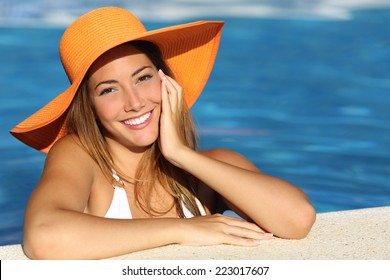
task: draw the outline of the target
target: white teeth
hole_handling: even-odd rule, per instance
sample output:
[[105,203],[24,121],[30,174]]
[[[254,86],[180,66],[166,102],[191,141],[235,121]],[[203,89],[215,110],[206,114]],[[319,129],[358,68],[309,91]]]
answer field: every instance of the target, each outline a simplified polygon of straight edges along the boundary
[[138,118],[124,121],[125,124],[135,126],[135,125],[139,125],[147,121],[151,115],[151,112],[149,112],[147,113],[142,116]]

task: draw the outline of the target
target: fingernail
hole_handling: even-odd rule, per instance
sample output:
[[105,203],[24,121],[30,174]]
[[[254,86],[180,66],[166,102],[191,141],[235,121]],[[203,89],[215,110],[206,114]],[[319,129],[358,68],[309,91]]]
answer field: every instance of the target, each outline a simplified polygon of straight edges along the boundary
[[273,237],[273,234],[271,233],[264,233],[264,236],[269,237]]
[[253,243],[258,244],[258,245],[263,244],[263,241],[261,240],[253,240]]
[[163,75],[163,79],[166,79],[166,76],[164,72],[160,69],[158,71]]

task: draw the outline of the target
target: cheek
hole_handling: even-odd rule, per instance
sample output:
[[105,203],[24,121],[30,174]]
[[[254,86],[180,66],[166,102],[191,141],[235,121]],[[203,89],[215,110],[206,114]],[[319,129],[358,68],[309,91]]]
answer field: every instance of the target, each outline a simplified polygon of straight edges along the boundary
[[162,97],[161,84],[160,80],[159,80],[150,84],[147,89],[148,95],[149,100],[155,103],[161,103]]
[[116,117],[118,109],[118,104],[115,104],[118,102],[113,102],[111,99],[110,102],[107,102],[107,100],[100,100],[94,103],[94,109],[96,117],[102,121],[106,119],[111,119]]

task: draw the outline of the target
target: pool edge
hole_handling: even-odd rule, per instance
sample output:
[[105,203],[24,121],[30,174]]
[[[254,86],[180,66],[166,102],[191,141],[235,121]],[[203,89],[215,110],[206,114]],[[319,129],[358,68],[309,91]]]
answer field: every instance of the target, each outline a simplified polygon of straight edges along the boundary
[[[288,260],[390,260],[390,206],[322,213],[317,215],[317,220],[310,233],[304,240],[286,240],[275,238],[271,241],[267,241],[255,248],[239,247],[226,245],[199,247],[172,245],[142,251],[111,258],[118,260],[142,259],[159,260],[185,260],[196,259],[201,260],[214,259],[218,260],[222,259],[241,260],[251,259]],[[29,260],[24,254],[20,244],[0,246],[0,260]]]

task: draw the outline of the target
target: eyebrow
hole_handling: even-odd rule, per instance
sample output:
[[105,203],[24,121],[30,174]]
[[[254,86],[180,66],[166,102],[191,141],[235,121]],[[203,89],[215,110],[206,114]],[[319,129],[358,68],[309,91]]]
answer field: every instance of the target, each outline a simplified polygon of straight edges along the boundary
[[153,68],[150,66],[144,66],[140,68],[134,72],[131,76],[132,77],[136,76],[138,74],[144,70],[148,68]]
[[[116,80],[108,80],[100,82],[95,86],[95,91],[100,85],[105,84],[109,84],[118,83],[118,81]],[[148,68],[153,68],[150,66],[144,66],[140,68],[133,72],[134,73],[130,76],[133,77],[140,73],[144,70]]]

